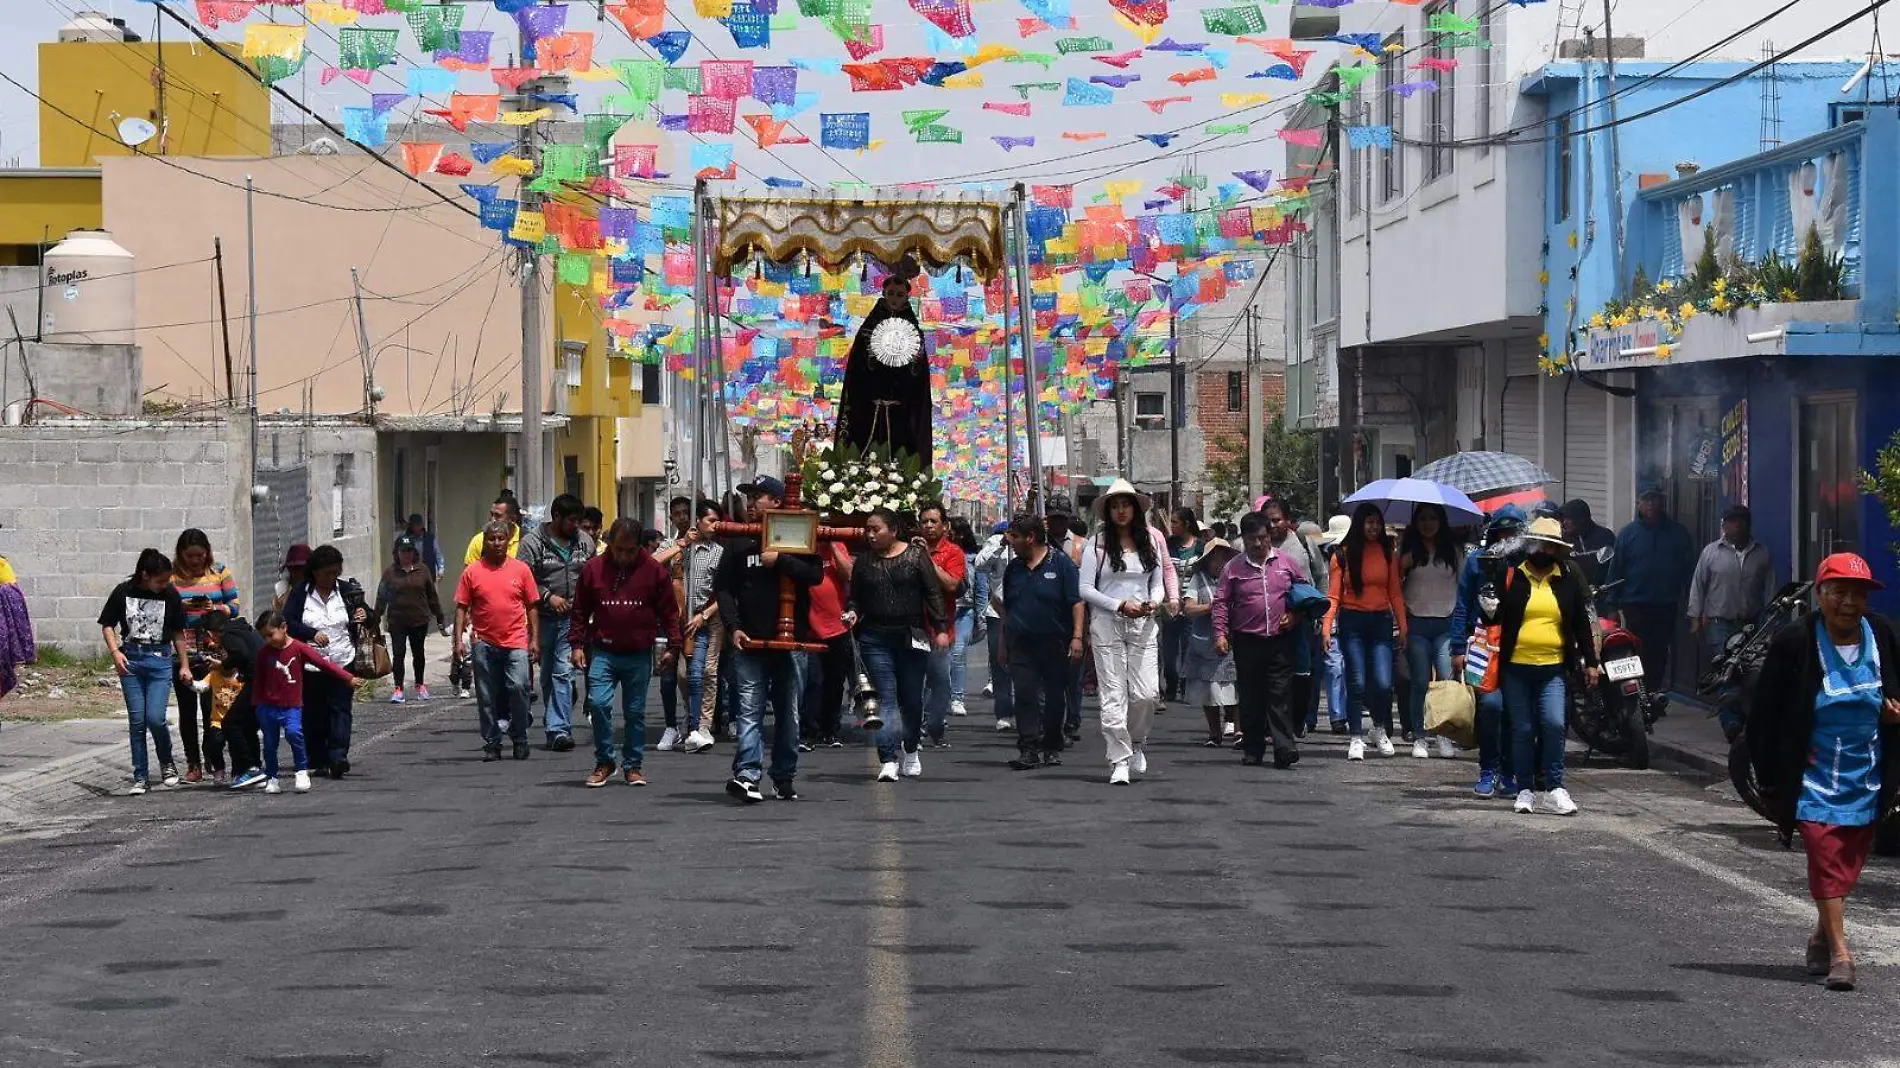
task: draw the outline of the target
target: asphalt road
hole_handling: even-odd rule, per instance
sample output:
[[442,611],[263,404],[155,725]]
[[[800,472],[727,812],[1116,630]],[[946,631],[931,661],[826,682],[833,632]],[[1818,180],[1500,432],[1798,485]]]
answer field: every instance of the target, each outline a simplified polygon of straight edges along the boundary
[[731,746],[707,755],[649,754],[650,788],[583,789],[589,749],[484,765],[468,704],[364,710],[352,779],[299,796],[161,790],[146,798],[87,797],[45,834],[0,839],[0,1066],[255,1065],[312,1068],[504,1065],[1320,1065],[1871,1065],[1893,1054],[1900,1036],[1900,873],[1879,860],[1849,912],[1862,960],[1860,993],[1827,994],[1799,971],[1809,912],[1800,854],[1781,852],[1764,824],[1699,781],[1586,766],[1572,775],[1583,815],[1520,817],[1468,794],[1472,762],[1398,758],[1350,766],[1329,736],[1292,773],[1241,767],[1234,753],[1199,748],[1198,716],[1178,707],[1160,719],[1147,781],[1109,788],[1093,726],[1065,768],[1013,774],[981,700],[946,750],[926,754],[924,779],[879,786],[868,750],[821,751],[804,757],[800,801],[743,807],[723,794]]

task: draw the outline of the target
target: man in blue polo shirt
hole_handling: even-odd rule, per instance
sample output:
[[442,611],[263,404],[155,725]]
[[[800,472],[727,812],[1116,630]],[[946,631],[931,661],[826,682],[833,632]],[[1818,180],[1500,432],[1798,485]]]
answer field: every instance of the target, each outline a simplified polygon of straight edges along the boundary
[[1005,570],[1001,590],[993,598],[1006,631],[1006,647],[1020,754],[1008,764],[1017,771],[1061,764],[1070,674],[1083,655],[1084,608],[1080,595],[1078,569],[1066,553],[1050,549],[1043,519],[1034,515],[1019,515],[1012,520],[1006,535],[1014,555]]

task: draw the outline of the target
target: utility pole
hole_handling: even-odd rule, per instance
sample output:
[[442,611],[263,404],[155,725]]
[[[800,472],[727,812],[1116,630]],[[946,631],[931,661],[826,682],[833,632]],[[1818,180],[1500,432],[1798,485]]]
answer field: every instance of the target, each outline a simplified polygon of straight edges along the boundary
[[1607,133],[1609,141],[1609,158],[1613,204],[1611,215],[1615,278],[1615,293],[1622,294],[1625,281],[1625,238],[1623,188],[1620,161],[1620,145],[1617,97],[1616,46],[1612,22],[1613,0],[1604,0],[1604,30],[1608,91],[1607,102],[1609,117]]
[[[1180,508],[1182,491],[1179,448],[1182,422],[1183,392],[1179,354],[1178,315],[1173,292],[1174,284],[1170,282],[1168,291],[1169,321],[1169,397],[1168,412],[1170,436],[1170,509]],[[1180,279],[1177,270],[1176,283]]]
[[237,399],[229,325],[229,312],[221,245],[221,238],[214,236],[214,262],[223,350],[227,405],[235,407]]
[[[519,271],[521,294],[521,396],[522,424],[518,439],[516,481],[517,497],[524,509],[539,502],[544,491],[543,478],[544,429],[542,407],[543,306],[541,297],[542,259],[538,245],[521,248]],[[538,165],[538,146],[536,138],[538,123],[523,124],[517,143],[517,155]],[[538,211],[541,205],[541,195],[532,189],[530,179],[524,176],[518,184],[518,211]],[[520,86],[517,108],[523,111],[533,111],[531,96],[548,88],[551,80],[536,78]],[[557,93],[565,86],[553,86],[551,91]]]
[[1260,327],[1257,311],[1250,305],[1246,310],[1248,332],[1247,349],[1248,435],[1248,502],[1257,501],[1264,490],[1264,413],[1263,376],[1260,355]]
[[251,420],[250,437],[250,468],[252,483],[256,484],[258,465],[259,416],[258,401],[257,264],[255,237],[254,198],[254,184],[251,174],[245,175],[245,217],[247,248],[247,309],[249,342],[248,395]]
[[357,339],[362,368],[365,412],[373,419],[375,413],[370,345],[362,300],[362,292],[358,270],[353,266],[350,271],[352,280]]

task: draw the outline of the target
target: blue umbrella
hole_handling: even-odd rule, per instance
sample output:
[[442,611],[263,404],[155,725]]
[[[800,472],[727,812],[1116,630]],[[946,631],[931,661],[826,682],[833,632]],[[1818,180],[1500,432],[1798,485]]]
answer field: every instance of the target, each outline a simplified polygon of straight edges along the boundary
[[1454,526],[1479,524],[1484,521],[1482,510],[1463,492],[1447,484],[1416,478],[1382,479],[1367,484],[1344,501],[1348,506],[1371,502],[1379,507],[1388,523],[1405,524],[1410,523],[1415,505],[1434,504],[1445,510],[1450,524]]

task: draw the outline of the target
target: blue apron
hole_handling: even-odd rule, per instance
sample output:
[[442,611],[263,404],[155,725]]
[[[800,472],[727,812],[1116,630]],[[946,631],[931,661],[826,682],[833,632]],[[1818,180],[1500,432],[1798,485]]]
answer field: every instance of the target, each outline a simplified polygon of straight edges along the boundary
[[1854,665],[1846,662],[1817,619],[1814,626],[1823,668],[1822,686],[1816,698],[1808,758],[1796,815],[1802,821],[1847,826],[1867,826],[1876,822],[1879,791],[1881,787],[1879,726],[1884,700],[1879,652],[1870,624],[1863,620],[1860,653]]

